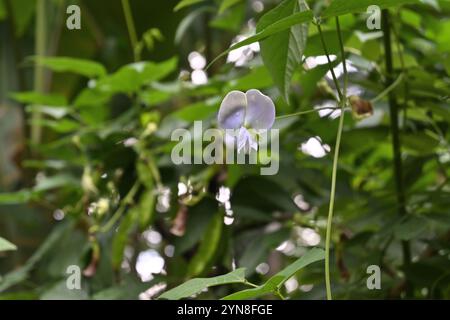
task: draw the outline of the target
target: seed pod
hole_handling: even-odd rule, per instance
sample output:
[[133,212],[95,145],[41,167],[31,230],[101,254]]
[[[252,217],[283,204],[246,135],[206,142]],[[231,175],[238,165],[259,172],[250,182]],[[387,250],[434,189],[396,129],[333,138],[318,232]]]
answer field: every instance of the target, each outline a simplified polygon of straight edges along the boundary
[[366,118],[372,115],[373,115],[373,107],[370,101],[369,101],[362,99],[358,96],[353,95],[349,97],[349,101],[352,108],[352,112],[354,117],[357,119],[361,119]]

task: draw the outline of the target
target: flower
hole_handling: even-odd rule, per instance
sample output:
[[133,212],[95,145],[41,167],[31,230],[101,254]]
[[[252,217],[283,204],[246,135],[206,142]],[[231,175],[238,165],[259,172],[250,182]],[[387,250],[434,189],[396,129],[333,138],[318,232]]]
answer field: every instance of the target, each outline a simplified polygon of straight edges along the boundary
[[233,143],[236,141],[238,152],[242,150],[247,153],[252,149],[258,150],[257,136],[260,132],[271,128],[275,120],[275,107],[273,101],[267,96],[255,89],[251,89],[245,93],[235,90],[228,93],[222,102],[218,114],[218,125],[223,129],[236,131],[238,132],[233,136],[226,134],[225,138],[229,141],[233,138]]

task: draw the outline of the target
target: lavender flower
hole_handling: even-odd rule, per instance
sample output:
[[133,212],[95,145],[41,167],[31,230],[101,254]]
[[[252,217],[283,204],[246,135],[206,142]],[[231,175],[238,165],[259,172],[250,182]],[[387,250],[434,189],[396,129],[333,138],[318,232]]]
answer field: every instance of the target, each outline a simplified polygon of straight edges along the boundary
[[[271,128],[275,120],[275,107],[273,101],[267,96],[255,89],[251,89],[244,93],[240,91],[232,91],[227,94],[221,104],[218,115],[218,126],[226,130],[226,140],[233,139],[232,143],[236,143],[239,153],[242,149],[247,154],[251,149],[258,150],[257,136],[260,132]],[[228,134],[229,129],[237,133],[232,136]]]

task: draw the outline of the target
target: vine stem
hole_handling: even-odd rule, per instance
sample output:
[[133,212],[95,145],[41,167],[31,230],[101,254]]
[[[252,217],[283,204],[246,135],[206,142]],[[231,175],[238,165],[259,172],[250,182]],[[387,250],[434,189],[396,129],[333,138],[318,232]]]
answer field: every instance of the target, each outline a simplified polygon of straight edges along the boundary
[[334,107],[321,107],[319,108],[318,108],[302,111],[297,112],[290,114],[278,116],[277,115],[276,119],[282,119],[295,116],[306,114],[314,112],[317,112],[321,110],[335,110],[340,108]]
[[[325,41],[321,27],[319,22],[316,22],[316,24],[319,34],[321,42],[329,67],[333,80],[334,84],[335,84],[339,99],[341,100],[343,97],[343,95],[340,89],[340,86],[333,68],[332,65],[331,60],[329,56],[328,50],[326,46]],[[346,73],[346,69],[345,68],[344,73]],[[344,64],[344,69],[345,67],[345,62]]]
[[135,62],[140,61],[140,54],[137,49],[138,43],[137,35],[131,10],[130,5],[128,0],[122,0],[122,5],[125,18],[131,44],[133,53],[134,60]]
[[339,106],[341,110],[334,152],[332,172],[330,196],[326,230],[325,249],[325,280],[327,300],[332,300],[330,268],[330,253],[331,241],[332,225],[334,210],[334,206],[336,189],[337,171],[344,121],[346,103],[347,81],[347,72],[345,54],[339,21],[339,17],[335,17],[336,25],[340,47],[344,76],[343,93],[341,90],[336,76],[333,69],[321,28],[319,22],[317,25],[322,45],[328,62],[329,68],[339,96]]
[[348,74],[346,62],[345,52],[340,25],[339,21],[339,17],[336,16],[335,19],[336,26],[338,37],[340,47],[342,63],[343,65],[344,82],[343,89],[343,98],[346,99],[347,88],[348,84]]
[[334,155],[333,160],[332,177],[331,186],[329,207],[326,230],[325,251],[325,272],[326,292],[328,300],[332,300],[331,286],[330,271],[330,249],[331,241],[332,223],[334,210],[335,194],[336,190],[337,170],[339,155],[341,141],[344,121],[344,113],[343,107],[345,103],[341,103],[342,110],[339,119],[339,124],[338,128]]
[[403,79],[403,73],[401,73],[395,81],[387,87],[378,95],[374,98],[369,101],[372,103],[374,103],[380,100],[390,93],[392,90],[396,88]]

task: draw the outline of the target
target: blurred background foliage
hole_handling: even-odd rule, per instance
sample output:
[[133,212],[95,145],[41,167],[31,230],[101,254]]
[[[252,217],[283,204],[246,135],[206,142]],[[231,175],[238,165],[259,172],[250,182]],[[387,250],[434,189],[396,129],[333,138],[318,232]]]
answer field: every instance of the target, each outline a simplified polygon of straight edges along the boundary
[[[0,299],[154,299],[162,292],[195,277],[212,277],[232,271],[236,267],[245,267],[247,280],[260,284],[304,254],[311,247],[323,247],[328,206],[332,158],[339,112],[320,111],[276,121],[276,127],[281,129],[280,170],[275,176],[260,176],[258,166],[238,166],[174,165],[170,159],[170,133],[176,128],[192,128],[193,120],[202,120],[204,128],[216,125],[215,117],[222,98],[231,90],[260,89],[274,100],[278,116],[333,104],[333,88],[316,28],[310,25],[301,69],[296,67],[286,103],[263,63],[257,43],[235,50],[205,70],[205,65],[236,42],[254,33],[258,19],[281,2],[276,0],[129,1],[138,42],[134,51],[131,46],[122,1],[0,0],[1,69],[0,102]],[[339,167],[332,247],[332,283],[335,298],[450,298],[450,220],[449,149],[450,1],[426,0],[391,8],[394,73],[403,77],[393,91],[400,107],[401,150],[407,215],[398,216],[388,102],[384,96],[373,104],[373,115],[364,119],[346,116]],[[369,101],[383,91],[386,73],[382,31],[366,29],[366,15],[359,13],[340,16],[350,74],[349,92]],[[280,293],[292,299],[321,299],[325,297],[323,263],[314,263],[285,282]],[[322,22],[325,41],[332,56],[340,56],[333,18]],[[78,265],[83,271],[82,290],[66,289],[67,266]],[[382,290],[368,290],[366,267],[373,264],[380,265],[382,272]],[[81,30],[66,29],[67,5],[78,4],[81,9]],[[214,288],[201,293],[199,298],[219,298],[243,288],[242,283]],[[321,12],[331,1],[307,1],[314,12]],[[401,242],[410,247],[410,258],[404,259]],[[336,73],[342,74],[342,64],[335,58]]]

